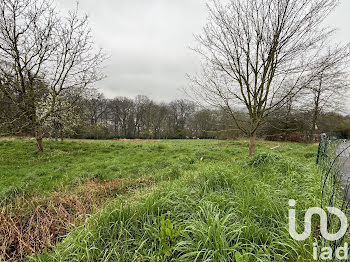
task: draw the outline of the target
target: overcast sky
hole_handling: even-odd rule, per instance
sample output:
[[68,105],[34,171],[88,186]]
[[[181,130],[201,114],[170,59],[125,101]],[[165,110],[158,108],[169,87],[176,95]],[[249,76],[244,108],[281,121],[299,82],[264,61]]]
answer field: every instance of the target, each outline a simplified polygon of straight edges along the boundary
[[[185,75],[193,73],[198,69],[198,58],[188,47],[194,45],[193,34],[200,33],[202,28],[205,23],[207,15],[206,0],[82,0],[79,3],[80,10],[90,16],[90,22],[96,43],[110,55],[110,59],[106,63],[105,73],[108,77],[96,85],[106,97],[125,96],[133,97],[139,94],[146,95],[157,101],[169,101],[175,98],[181,98],[186,97],[182,90],[188,83]],[[350,0],[341,0],[340,5],[327,21],[330,26],[339,28],[337,35],[337,41],[350,42],[349,26]],[[68,9],[74,7],[74,0],[56,0],[61,8]]]

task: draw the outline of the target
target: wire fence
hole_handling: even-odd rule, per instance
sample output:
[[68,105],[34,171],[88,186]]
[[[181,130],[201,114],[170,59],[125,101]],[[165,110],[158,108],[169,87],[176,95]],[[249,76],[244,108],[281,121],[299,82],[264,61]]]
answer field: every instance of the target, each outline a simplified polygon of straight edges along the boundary
[[[349,217],[350,213],[350,141],[329,138],[327,135],[323,134],[319,145],[317,159],[317,164],[321,171],[321,208],[330,207],[336,207],[340,209]],[[328,232],[338,232],[340,221],[330,214],[328,214]],[[321,239],[321,244],[325,246],[332,246],[334,251],[337,247],[341,246],[344,241],[345,235],[343,239],[329,243],[323,239]]]

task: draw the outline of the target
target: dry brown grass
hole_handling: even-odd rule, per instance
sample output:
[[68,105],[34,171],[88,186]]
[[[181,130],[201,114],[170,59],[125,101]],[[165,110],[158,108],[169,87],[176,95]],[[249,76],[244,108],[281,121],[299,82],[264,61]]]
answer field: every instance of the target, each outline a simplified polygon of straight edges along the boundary
[[148,180],[132,180],[116,179],[107,182],[91,181],[78,187],[73,193],[61,192],[55,192],[49,197],[18,198],[13,204],[4,206],[0,212],[0,261],[22,261],[26,256],[39,253],[54,246],[58,241],[62,240],[69,230],[78,224],[85,221],[88,215],[92,213],[95,207],[100,207],[113,197],[124,190],[132,189],[153,183]]
[[111,139],[114,141],[122,141],[127,142],[142,143],[154,142],[158,142],[158,140],[152,139]]
[[19,139],[25,140],[29,140],[31,138],[25,137],[0,137],[0,141],[13,141]]

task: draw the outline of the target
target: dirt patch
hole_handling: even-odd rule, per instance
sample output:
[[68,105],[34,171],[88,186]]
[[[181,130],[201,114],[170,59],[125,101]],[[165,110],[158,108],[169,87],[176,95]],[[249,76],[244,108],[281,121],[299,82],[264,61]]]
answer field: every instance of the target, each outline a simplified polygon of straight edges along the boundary
[[58,192],[54,193],[49,197],[39,197],[28,199],[22,198],[16,199],[15,204],[4,206],[0,212],[0,261],[22,261],[26,256],[40,253],[45,249],[50,249],[67,234],[69,230],[86,220],[87,216],[93,212],[94,208],[103,206],[110,199],[126,190],[142,187],[152,184],[153,182],[149,180],[133,179],[115,179],[107,182],[91,181],[78,187],[73,193],[65,192]]
[[14,137],[0,137],[0,141],[12,141],[20,139],[25,140],[29,140],[29,138],[23,137],[24,138],[20,137],[22,138]]

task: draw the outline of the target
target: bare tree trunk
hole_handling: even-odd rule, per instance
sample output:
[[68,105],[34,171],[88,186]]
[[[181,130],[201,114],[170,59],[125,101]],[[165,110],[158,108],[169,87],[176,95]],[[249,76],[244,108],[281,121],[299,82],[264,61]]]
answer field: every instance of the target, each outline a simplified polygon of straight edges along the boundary
[[255,132],[252,134],[251,135],[249,139],[249,154],[251,157],[255,155],[256,147],[256,132]]
[[314,107],[312,119],[311,128],[308,141],[310,142],[308,143],[313,143],[314,141],[314,135],[316,130],[316,126],[319,114],[320,108],[321,91],[322,85],[322,76],[319,84],[319,88],[314,92],[316,92],[314,101],[315,105]]
[[312,121],[312,124],[309,137],[309,143],[313,143],[314,141],[314,136],[316,129],[316,123],[318,119],[318,108],[315,108]]
[[38,153],[40,153],[44,152],[43,139],[42,130],[41,126],[37,126],[35,131],[35,135],[37,146]]
[[61,125],[60,132],[60,137],[62,143],[64,140],[64,135],[63,128]]

